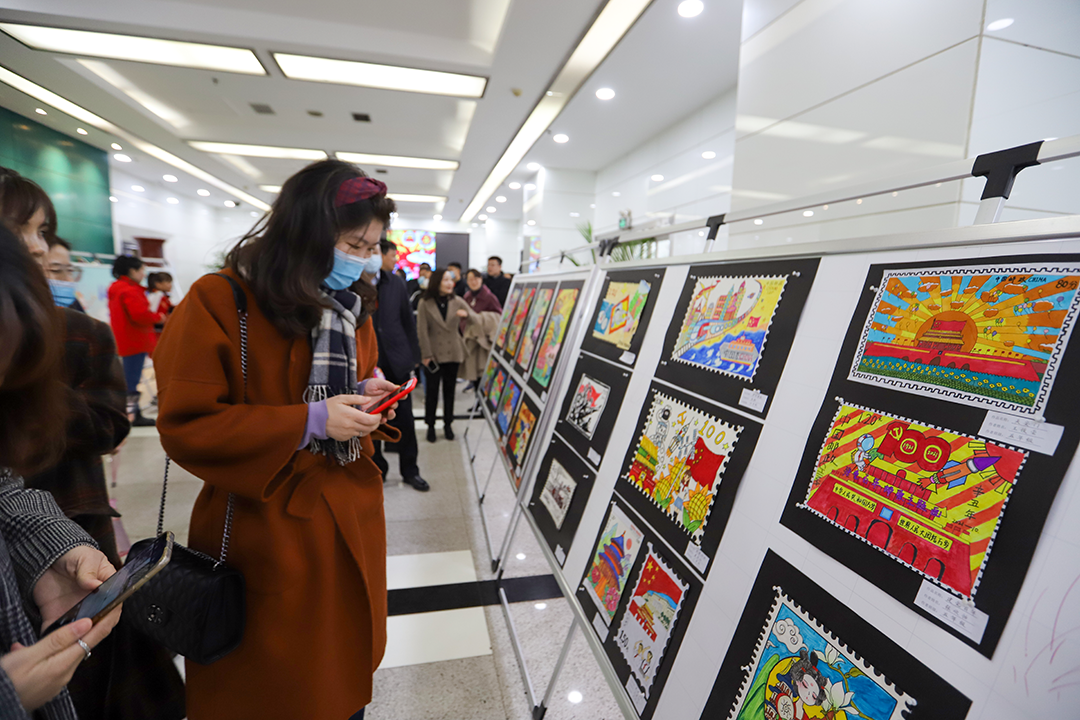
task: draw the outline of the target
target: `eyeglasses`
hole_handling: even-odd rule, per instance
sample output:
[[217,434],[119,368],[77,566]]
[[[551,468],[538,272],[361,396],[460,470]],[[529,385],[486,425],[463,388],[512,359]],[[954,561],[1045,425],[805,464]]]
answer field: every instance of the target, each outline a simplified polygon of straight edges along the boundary
[[48,268],[49,275],[56,279],[77,282],[81,279],[83,273],[83,269],[72,265],[50,264]]

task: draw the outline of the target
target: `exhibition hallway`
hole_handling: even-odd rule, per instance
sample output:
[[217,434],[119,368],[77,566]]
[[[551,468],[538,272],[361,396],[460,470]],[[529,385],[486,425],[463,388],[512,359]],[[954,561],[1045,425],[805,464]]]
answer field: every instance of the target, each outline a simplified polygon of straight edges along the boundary
[[[391,470],[384,486],[387,535],[389,610],[387,653],[374,678],[374,697],[365,717],[372,720],[528,720],[532,714],[498,599],[473,483],[468,472],[462,440],[467,423],[461,419],[456,441],[421,442],[420,472],[431,483],[431,490],[423,494],[402,483],[395,454],[387,454]],[[521,524],[504,573],[505,588],[536,692],[542,696],[570,626],[571,613],[528,526]],[[116,458],[116,486],[110,489],[126,532],[133,541],[153,534],[156,525],[164,455],[155,427],[135,428]],[[546,716],[551,720],[614,720],[621,716],[589,648],[578,631]],[[189,512],[203,483],[175,465],[171,469],[165,529],[175,531],[178,542],[187,543]],[[496,468],[484,506],[496,540],[504,536],[514,499],[501,466]],[[495,448],[480,418],[469,429],[469,439],[484,436],[475,465],[486,474],[495,459]],[[459,382],[458,412],[470,404]]]

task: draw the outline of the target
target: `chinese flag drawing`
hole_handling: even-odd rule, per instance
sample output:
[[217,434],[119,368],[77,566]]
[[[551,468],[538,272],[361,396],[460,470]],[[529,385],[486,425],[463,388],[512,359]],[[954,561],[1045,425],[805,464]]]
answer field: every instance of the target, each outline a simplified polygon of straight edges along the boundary
[[690,462],[691,474],[694,480],[711,491],[719,470],[726,456],[712,452],[706,445],[704,439],[699,436],[696,441],[694,451]]

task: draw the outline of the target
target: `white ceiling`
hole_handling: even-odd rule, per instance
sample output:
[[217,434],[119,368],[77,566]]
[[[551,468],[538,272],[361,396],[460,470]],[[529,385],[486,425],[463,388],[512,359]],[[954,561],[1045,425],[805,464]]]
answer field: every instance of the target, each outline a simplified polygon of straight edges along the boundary
[[[469,202],[605,2],[601,0],[419,0],[321,0],[298,4],[293,0],[113,0],[93,4],[79,0],[6,0],[0,20],[132,34],[252,48],[268,71],[268,76],[249,76],[112,60],[95,60],[181,116],[168,123],[86,68],[76,57],[33,50],[0,33],[0,64],[269,203],[274,196],[258,189],[259,184],[279,185],[305,162],[245,157],[241,164],[194,150],[185,141],[204,140],[459,160],[457,172],[377,168],[393,193],[448,195],[447,207],[410,203],[401,206],[402,215],[427,215],[440,210],[451,219]],[[597,170],[733,85],[736,81],[741,0],[712,0],[703,14],[691,21],[677,16],[677,0],[656,0],[554,123],[551,132],[567,132],[572,142],[556,147],[546,135],[523,162],[536,160],[547,166]],[[288,80],[272,61],[272,52],[288,52],[472,74],[489,78],[485,96],[476,100]],[[134,161],[123,169],[138,176],[159,178],[168,166],[132,151]],[[33,101],[2,85],[0,102],[20,112],[32,112]],[[75,122],[53,111],[46,122],[74,136]],[[606,104],[593,96],[599,86],[614,87],[618,96]],[[112,139],[93,129],[84,139],[105,148]],[[270,104],[274,115],[256,114],[250,103]],[[351,113],[369,113],[372,122],[355,122]],[[521,202],[504,204],[509,211]]]

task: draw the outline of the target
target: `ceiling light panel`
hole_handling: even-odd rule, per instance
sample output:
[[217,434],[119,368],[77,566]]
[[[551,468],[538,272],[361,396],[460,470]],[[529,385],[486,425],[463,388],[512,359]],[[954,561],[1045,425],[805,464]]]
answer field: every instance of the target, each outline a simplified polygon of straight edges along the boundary
[[164,65],[256,75],[267,75],[265,70],[252,50],[248,49],[136,36],[30,25],[0,23],[0,29],[34,49],[67,54],[116,59]]
[[395,193],[387,193],[387,197],[397,202],[436,203],[443,202],[447,199],[446,196],[413,194]]
[[457,170],[459,166],[458,161],[423,158],[371,154],[351,152],[335,152],[336,159],[362,165],[371,165],[420,169],[443,170]]
[[231,143],[200,141],[188,141],[189,146],[204,152],[225,155],[235,155],[249,157],[307,160],[312,161],[327,159],[327,154],[322,150]]
[[281,53],[273,53],[274,58],[285,76],[290,79],[329,83],[459,97],[478,98],[483,96],[487,81],[484,77],[379,64]]

